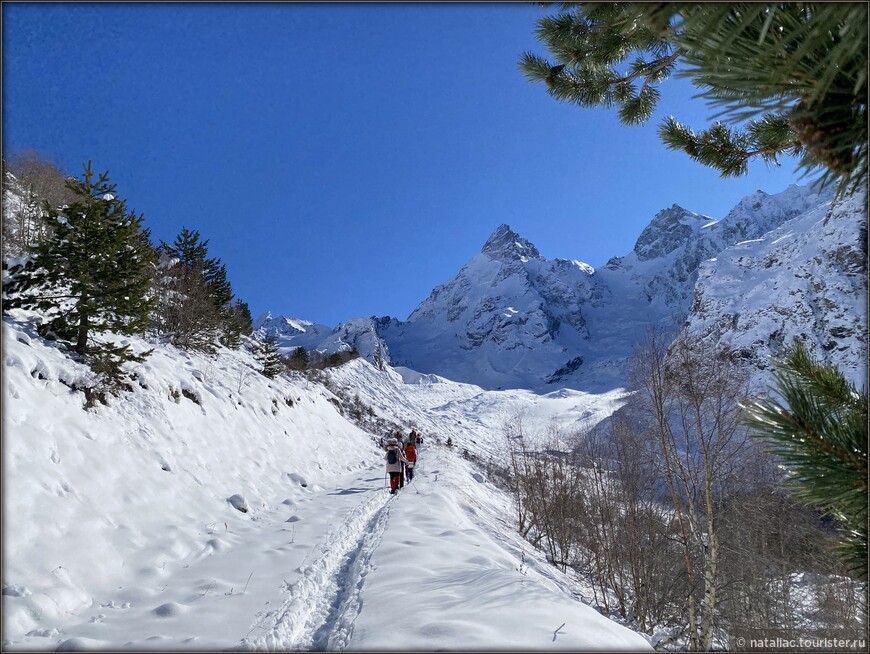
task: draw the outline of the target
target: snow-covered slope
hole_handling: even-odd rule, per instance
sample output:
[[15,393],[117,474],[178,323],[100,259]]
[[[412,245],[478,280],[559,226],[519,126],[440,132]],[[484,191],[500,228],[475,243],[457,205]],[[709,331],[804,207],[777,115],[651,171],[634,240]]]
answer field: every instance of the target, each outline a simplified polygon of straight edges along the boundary
[[[4,321],[4,478],[6,485],[3,597],[6,634],[23,633],[64,619],[112,593],[122,579],[131,577],[160,578],[162,566],[208,548],[206,534],[226,522],[233,525],[281,502],[303,477],[312,485],[322,485],[334,474],[358,468],[375,455],[371,438],[345,421],[330,404],[330,394],[322,388],[281,380],[271,381],[256,372],[252,357],[224,350],[216,361],[161,346],[138,369],[136,390],[92,412],[82,410],[82,394],[69,387],[88,385],[91,373],[36,336],[28,326]],[[252,512],[244,517],[226,501],[236,494],[244,497]],[[341,432],[341,444],[323,436]]]
[[778,354],[797,337],[803,341],[813,358],[837,365],[858,388],[866,382],[867,322],[867,227],[863,196],[850,198],[834,206],[826,203],[802,213],[762,236],[745,230],[750,238],[725,249],[714,258],[702,263],[688,322],[689,332],[717,339],[742,358],[754,364],[756,386],[763,386],[769,379],[770,357]]
[[[89,384],[91,374],[37,335],[19,314],[3,321],[4,440],[3,649],[73,650],[375,649],[648,649],[647,640],[609,620],[581,601],[592,593],[556,571],[514,531],[510,500],[458,454],[462,449],[487,453],[504,416],[524,414],[531,434],[556,417],[566,425],[620,401],[620,394],[602,399],[569,392],[542,398],[523,392],[502,395],[407,371],[379,371],[360,358],[331,372],[334,381],[358,389],[380,412],[402,424],[415,419],[428,438],[414,484],[393,497],[384,488],[384,464],[374,438],[343,418],[338,399],[321,385],[302,378],[269,380],[256,372],[256,361],[246,352],[222,350],[214,360],[161,345],[136,370],[135,390],[85,412],[82,393],[71,389]],[[452,432],[457,447],[438,446]],[[131,338],[137,351],[155,345]]]
[[363,360],[354,360],[346,365],[329,371],[329,375],[338,387],[350,389],[378,415],[385,417],[395,416],[396,406],[402,408],[399,417],[404,424],[413,425],[431,439],[452,440],[458,451],[467,450],[479,458],[504,463],[506,426],[522,427],[530,441],[547,437],[553,430],[570,434],[598,422],[621,407],[627,392],[618,387],[600,395],[565,388],[542,395],[525,389],[487,390],[475,385],[454,382],[432,374],[424,375],[405,368],[378,370]]

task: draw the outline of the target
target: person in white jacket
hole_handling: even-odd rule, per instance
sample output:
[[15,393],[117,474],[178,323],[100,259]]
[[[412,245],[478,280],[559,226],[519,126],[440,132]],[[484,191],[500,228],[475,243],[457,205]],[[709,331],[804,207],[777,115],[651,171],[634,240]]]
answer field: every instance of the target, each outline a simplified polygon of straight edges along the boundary
[[391,494],[395,494],[400,486],[403,485],[403,466],[408,462],[397,439],[393,438],[387,441],[384,457],[386,464],[386,470],[390,477],[390,490]]

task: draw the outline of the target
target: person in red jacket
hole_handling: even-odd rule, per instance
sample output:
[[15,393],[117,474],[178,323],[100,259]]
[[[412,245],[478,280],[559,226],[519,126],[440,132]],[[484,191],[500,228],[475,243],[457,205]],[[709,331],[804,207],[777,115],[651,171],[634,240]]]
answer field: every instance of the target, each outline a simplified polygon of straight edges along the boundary
[[414,469],[417,459],[416,447],[410,442],[405,446],[404,455],[407,462],[405,466],[407,480],[409,483],[413,481]]

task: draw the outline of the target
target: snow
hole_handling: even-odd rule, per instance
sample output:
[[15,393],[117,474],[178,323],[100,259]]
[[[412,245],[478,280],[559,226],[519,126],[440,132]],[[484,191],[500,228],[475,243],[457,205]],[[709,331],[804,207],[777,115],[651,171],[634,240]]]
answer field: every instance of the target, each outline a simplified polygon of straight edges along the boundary
[[803,212],[760,238],[744,241],[722,251],[716,259],[702,263],[695,291],[695,305],[687,320],[688,330],[703,336],[712,336],[754,362],[753,386],[761,391],[770,385],[771,360],[796,338],[801,338],[814,359],[837,366],[857,389],[866,386],[867,316],[866,255],[862,247],[866,239],[866,216],[863,209],[864,195],[851,197],[834,206],[826,202],[811,210]]
[[[85,412],[82,395],[69,387],[86,385],[92,373],[37,336],[25,312],[15,312],[3,321],[5,403],[4,407],[5,523],[3,586],[4,650],[79,650],[350,649],[354,650],[515,649],[651,649],[646,638],[611,621],[583,601],[589,594],[579,583],[554,569],[513,529],[511,501],[458,453],[463,447],[482,453],[491,448],[505,416],[523,411],[531,432],[560,417],[567,425],[619,399],[570,391],[544,396],[518,391],[498,393],[411,371],[378,370],[359,358],[336,370],[333,382],[350,384],[402,424],[417,418],[426,436],[414,482],[393,497],[386,491],[383,461],[374,437],[348,422],[337,409],[332,392],[303,378],[269,380],[255,371],[256,363],[246,352],[223,350],[213,360],[161,344],[135,371],[134,391]],[[457,445],[451,449],[436,442],[451,433]],[[137,352],[155,344],[130,338]]]
[[[597,270],[577,260],[547,260],[527,241],[502,224],[455,278],[437,288],[406,320],[359,318],[335,327],[265,313],[254,322],[258,339],[274,333],[284,354],[301,345],[330,353],[355,348],[364,356],[326,373],[326,386],[301,376],[266,379],[249,352],[222,350],[212,358],[135,338],[114,340],[154,353],[134,370],[134,391],[85,411],[80,390],[94,382],[93,374],[36,334],[31,314],[15,310],[3,321],[5,533],[2,603],[4,649],[279,650],[648,649],[654,640],[609,621],[590,604],[591,591],[581,581],[559,572],[515,532],[512,501],[469,461],[504,462],[506,426],[521,427],[530,440],[570,434],[612,415],[625,401],[626,360],[646,326],[685,318],[689,331],[716,338],[753,359],[759,384],[769,381],[769,358],[794,336],[809,337],[812,352],[845,367],[851,382],[866,379],[866,258],[859,246],[867,231],[862,198],[853,198],[832,212],[828,201],[795,186],[776,196],[753,193],[719,222],[675,206],[658,214],[630,253]],[[387,492],[379,434],[367,433],[344,418],[340,388],[387,422],[417,428],[425,438],[414,481],[394,497]],[[581,354],[583,365],[556,384],[540,380]],[[369,363],[378,349],[392,365],[381,371]]]

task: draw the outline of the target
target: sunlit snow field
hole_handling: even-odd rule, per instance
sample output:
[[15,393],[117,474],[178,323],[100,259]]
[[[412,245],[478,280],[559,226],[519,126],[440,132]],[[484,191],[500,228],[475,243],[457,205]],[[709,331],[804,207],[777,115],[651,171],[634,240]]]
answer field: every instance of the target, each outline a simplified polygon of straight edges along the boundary
[[[376,413],[417,424],[426,437],[415,482],[393,497],[385,489],[384,464],[374,438],[343,419],[329,390],[304,380],[268,379],[254,372],[255,362],[248,354],[223,350],[216,361],[161,346],[138,370],[135,390],[89,412],[82,409],[83,396],[69,388],[90,374],[38,338],[26,323],[4,320],[4,503],[3,636],[5,649],[403,649],[649,649],[647,639],[605,618],[584,602],[592,599],[583,587],[557,571],[515,533],[510,500],[458,452],[499,456],[505,422],[520,419],[530,437],[575,428],[620,403],[621,391],[598,397],[574,391],[539,396],[523,391],[493,392],[407,371],[378,371],[362,359],[336,371],[336,383],[353,384]],[[436,443],[451,437],[453,449]]]

